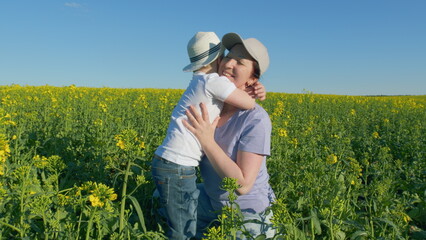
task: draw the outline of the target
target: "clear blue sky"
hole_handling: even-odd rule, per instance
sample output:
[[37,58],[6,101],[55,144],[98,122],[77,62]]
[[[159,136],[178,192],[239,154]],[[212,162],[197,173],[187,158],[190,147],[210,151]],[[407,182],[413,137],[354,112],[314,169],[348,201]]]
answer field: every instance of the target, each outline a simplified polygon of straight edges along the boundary
[[208,1],[164,0],[147,1],[142,0],[0,0],[0,85],[20,84],[27,85],[79,86],[125,88],[186,88],[192,74],[181,71],[188,62],[186,47],[188,40],[198,31],[215,31],[220,37],[229,32],[236,32],[245,38],[252,37],[258,38],[268,47],[271,61],[270,67],[261,80],[270,92],[302,93],[307,91],[323,94],[359,95],[384,94],[426,94],[426,0],[277,0],[273,1],[229,0]]

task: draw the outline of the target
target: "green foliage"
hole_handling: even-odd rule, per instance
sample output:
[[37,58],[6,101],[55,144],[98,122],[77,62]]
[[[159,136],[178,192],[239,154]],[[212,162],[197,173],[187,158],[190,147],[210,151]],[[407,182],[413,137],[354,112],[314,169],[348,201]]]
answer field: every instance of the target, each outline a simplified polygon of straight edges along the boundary
[[[0,239],[165,239],[151,198],[154,187],[150,173],[150,164],[153,153],[165,135],[171,112],[183,91],[179,90],[88,88],[74,87],[23,87],[15,85],[0,87]],[[272,206],[274,226],[277,230],[276,239],[423,239],[426,228],[426,155],[425,96],[378,97],[336,96],[309,94],[288,94],[268,93],[267,100],[260,103],[270,115],[273,127],[271,156],[267,160],[270,182],[278,198]],[[240,230],[241,221],[237,206],[228,207],[218,219],[223,224],[209,231],[210,239],[234,238],[236,231]],[[226,180],[225,189],[230,191],[232,203],[233,180]]]

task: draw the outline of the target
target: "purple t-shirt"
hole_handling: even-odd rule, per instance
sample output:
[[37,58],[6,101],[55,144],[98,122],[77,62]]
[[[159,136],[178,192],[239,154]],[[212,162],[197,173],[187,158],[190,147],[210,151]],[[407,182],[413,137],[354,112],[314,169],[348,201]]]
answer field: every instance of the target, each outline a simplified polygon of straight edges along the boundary
[[[255,108],[248,110],[239,110],[222,126],[215,131],[215,139],[217,143],[232,160],[236,161],[238,150],[264,155],[264,159],[261,166],[260,170],[253,187],[249,193],[238,196],[237,202],[242,211],[254,212],[258,213],[263,211],[268,207],[275,197],[274,193],[269,184],[269,176],[266,166],[266,156],[270,156],[271,123],[270,119],[266,111],[260,106],[256,104]],[[205,189],[215,210],[219,210],[227,203],[228,195],[226,191],[220,189],[221,179],[217,174],[207,158],[205,156],[200,163],[200,168],[204,183]]]

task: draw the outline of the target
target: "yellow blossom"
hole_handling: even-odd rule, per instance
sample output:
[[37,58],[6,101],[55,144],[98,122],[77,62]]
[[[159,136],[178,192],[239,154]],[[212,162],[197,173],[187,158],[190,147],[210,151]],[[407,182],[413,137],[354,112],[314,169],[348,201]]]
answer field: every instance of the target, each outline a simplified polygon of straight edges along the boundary
[[338,159],[336,155],[335,154],[331,154],[327,157],[326,162],[329,164],[333,164],[337,163]]
[[409,215],[405,214],[406,213],[401,213],[403,216],[404,221],[407,223],[411,221],[412,220]]
[[299,143],[297,138],[293,138],[291,142],[294,146],[294,148],[298,148],[297,147]]
[[115,194],[111,194],[109,198],[109,200],[113,201],[117,199],[117,194],[113,193]]
[[334,138],[339,139],[340,137],[340,136],[336,134],[332,134],[331,137]]
[[380,136],[378,132],[373,132],[373,135],[372,133],[373,138],[377,138],[375,139],[380,138]]
[[121,140],[118,140],[117,144],[116,142],[116,147],[117,145],[120,149],[124,150],[125,149],[125,145],[124,141],[120,139]]
[[278,135],[281,137],[287,137],[288,135],[287,130],[283,128],[280,128],[278,131]]
[[95,207],[103,207],[104,205],[104,203],[100,201],[99,197],[96,196],[92,194],[92,195],[89,196],[89,200],[90,200],[92,206]]

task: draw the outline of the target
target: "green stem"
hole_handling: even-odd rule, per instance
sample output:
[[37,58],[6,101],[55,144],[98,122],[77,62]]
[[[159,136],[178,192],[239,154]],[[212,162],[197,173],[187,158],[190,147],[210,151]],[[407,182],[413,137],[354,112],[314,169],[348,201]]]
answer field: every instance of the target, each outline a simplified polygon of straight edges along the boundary
[[20,233],[21,237],[23,235],[22,231],[18,228],[10,224],[6,223],[2,221],[0,221],[0,224],[8,227]]
[[[20,201],[20,226],[24,226],[24,218],[25,206],[24,202],[25,198],[25,195],[27,191],[26,184],[28,180],[29,176],[30,173],[27,172],[23,181],[22,182],[21,192]],[[20,234],[21,238],[24,238],[25,233],[23,232],[25,231],[20,231]]]
[[[80,214],[77,227],[76,240],[80,239],[79,238],[80,232],[80,230],[82,219],[83,211],[82,209],[85,207],[81,206],[81,210]],[[80,194],[80,199],[79,199],[80,201],[78,202],[81,202],[81,196]]]
[[86,233],[86,238],[84,239],[89,240],[90,238],[90,234],[93,224],[93,219],[95,215],[97,208],[98,207],[95,207],[92,212],[88,223],[88,227]]
[[47,222],[46,218],[45,211],[43,211],[43,217],[42,215],[43,219],[43,223],[45,228],[44,232],[45,236],[45,238],[43,239],[48,240],[48,232],[47,228],[48,230]]
[[124,228],[124,222],[125,204],[127,196],[127,186],[128,178],[130,171],[131,161],[130,159],[132,158],[129,158],[126,169],[124,179],[122,191],[122,197],[120,214],[119,229],[121,234]]
[[[24,222],[24,200],[25,188],[26,187],[22,186],[22,190],[20,198],[20,226],[23,226]],[[24,236],[23,232],[21,230],[20,233],[21,238],[25,237]]]
[[[333,204],[332,202],[330,213],[330,220],[329,218],[330,230],[331,240],[334,240],[334,236],[333,221],[333,217],[334,213],[333,209],[334,203]],[[334,202],[334,200],[332,201]]]

